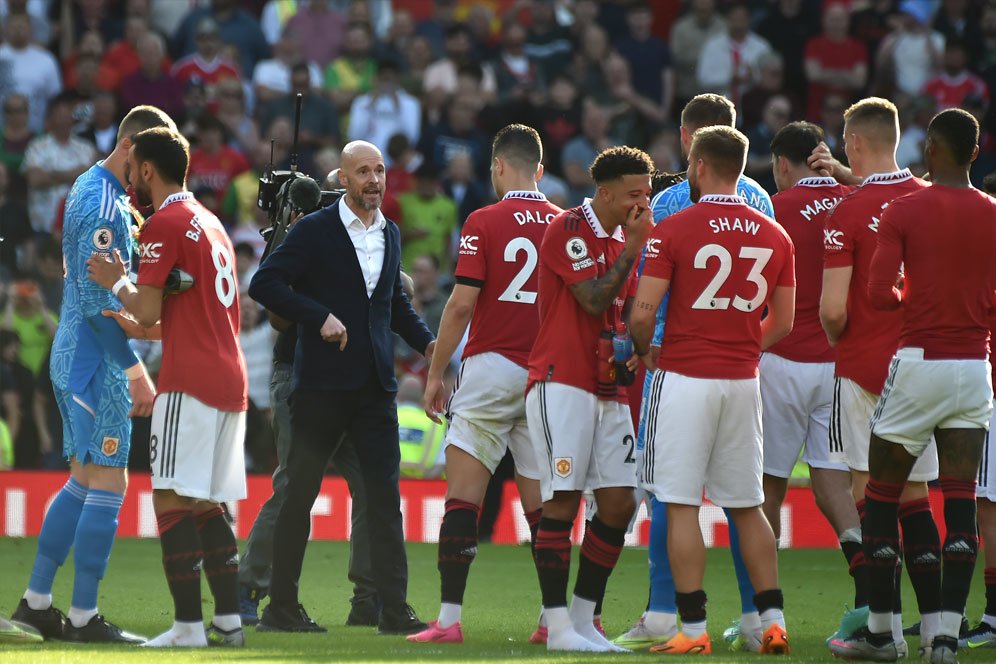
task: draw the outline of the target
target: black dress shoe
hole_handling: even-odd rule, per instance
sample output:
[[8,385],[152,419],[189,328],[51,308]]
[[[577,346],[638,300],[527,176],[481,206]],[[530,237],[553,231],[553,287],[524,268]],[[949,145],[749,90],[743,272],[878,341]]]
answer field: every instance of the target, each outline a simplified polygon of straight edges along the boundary
[[325,633],[327,629],[319,625],[309,617],[302,604],[298,604],[294,607],[284,607],[276,605],[272,602],[265,608],[256,627],[257,631],[298,632],[314,632]]
[[364,601],[354,602],[346,622],[346,626],[378,626],[381,614],[374,600],[365,600]]
[[28,625],[39,631],[45,640],[63,638],[67,621],[65,615],[58,609],[52,606],[46,609],[36,610],[29,607],[26,600],[22,598],[11,618],[12,621]]
[[410,605],[406,603],[393,609],[384,608],[382,612],[378,626],[379,633],[386,635],[403,635],[416,633],[425,629],[427,625],[419,619]]
[[116,625],[107,621],[102,615],[98,614],[91,618],[89,622],[82,627],[76,628],[68,619],[65,626],[63,639],[70,642],[89,643],[111,643],[142,644],[146,642],[146,638],[125,631]]

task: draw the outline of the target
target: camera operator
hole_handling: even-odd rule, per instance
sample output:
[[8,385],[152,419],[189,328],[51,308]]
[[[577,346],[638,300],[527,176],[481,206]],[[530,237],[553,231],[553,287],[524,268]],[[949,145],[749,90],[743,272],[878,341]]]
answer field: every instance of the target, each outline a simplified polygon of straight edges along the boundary
[[368,503],[368,542],[379,543],[370,549],[375,582],[383,606],[379,624],[380,633],[412,633],[425,627],[407,603],[407,568],[398,485],[400,454],[391,331],[396,332],[413,348],[431,358],[434,342],[431,333],[414,311],[401,286],[399,230],[379,212],[385,189],[385,168],[381,152],[368,142],[354,141],[343,148],[340,181],[347,191],[339,202],[302,218],[260,267],[250,285],[250,295],[275,314],[297,324],[298,340],[294,361],[294,390],[289,401],[293,441],[287,462],[287,496],[278,516],[273,539],[282,545],[274,548],[271,599],[261,618],[260,628],[281,631],[325,631],[310,619],[298,599],[298,583],[310,526],[310,510],[318,493],[326,463],[348,433],[355,446]]

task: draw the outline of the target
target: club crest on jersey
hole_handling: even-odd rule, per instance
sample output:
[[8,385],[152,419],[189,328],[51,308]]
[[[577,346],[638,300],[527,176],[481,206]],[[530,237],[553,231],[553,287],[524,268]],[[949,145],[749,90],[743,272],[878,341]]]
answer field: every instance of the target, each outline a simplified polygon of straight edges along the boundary
[[99,251],[108,251],[112,245],[114,240],[112,231],[109,227],[103,226],[94,231],[92,238],[93,246]]
[[557,457],[554,461],[554,468],[556,475],[562,478],[566,478],[570,476],[573,470],[572,463],[572,457]]
[[119,448],[119,439],[115,437],[107,437],[105,436],[102,441],[101,450],[105,456],[112,456],[116,454]]
[[571,237],[566,244],[566,251],[568,256],[575,261],[580,261],[588,256],[588,249],[586,244],[581,237]]

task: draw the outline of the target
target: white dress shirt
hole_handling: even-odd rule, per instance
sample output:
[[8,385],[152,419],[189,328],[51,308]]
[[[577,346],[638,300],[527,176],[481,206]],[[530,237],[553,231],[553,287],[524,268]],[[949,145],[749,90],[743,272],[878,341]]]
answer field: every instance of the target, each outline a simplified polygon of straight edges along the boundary
[[374,222],[368,229],[346,203],[346,199],[344,195],[340,200],[338,206],[340,216],[354,247],[364,280],[368,297],[371,297],[381,275],[385,256],[385,236],[386,220],[382,212],[378,208]]

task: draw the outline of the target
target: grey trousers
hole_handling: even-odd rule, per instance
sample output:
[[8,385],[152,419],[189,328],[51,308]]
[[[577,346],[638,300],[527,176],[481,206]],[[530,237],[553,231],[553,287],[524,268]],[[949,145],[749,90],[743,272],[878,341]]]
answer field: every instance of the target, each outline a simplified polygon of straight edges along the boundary
[[[261,509],[249,535],[244,555],[240,558],[239,583],[268,593],[270,585],[274,527],[286,494],[287,481],[286,467],[291,444],[291,430],[288,400],[292,390],[292,364],[275,363],[270,389],[273,425],[278,462],[278,466],[273,475],[273,493]],[[348,577],[354,586],[353,603],[376,599],[376,588],[373,581],[367,529],[367,505],[359,462],[352,441],[346,439],[333,456],[333,463],[347,483],[352,499],[350,551]]]

